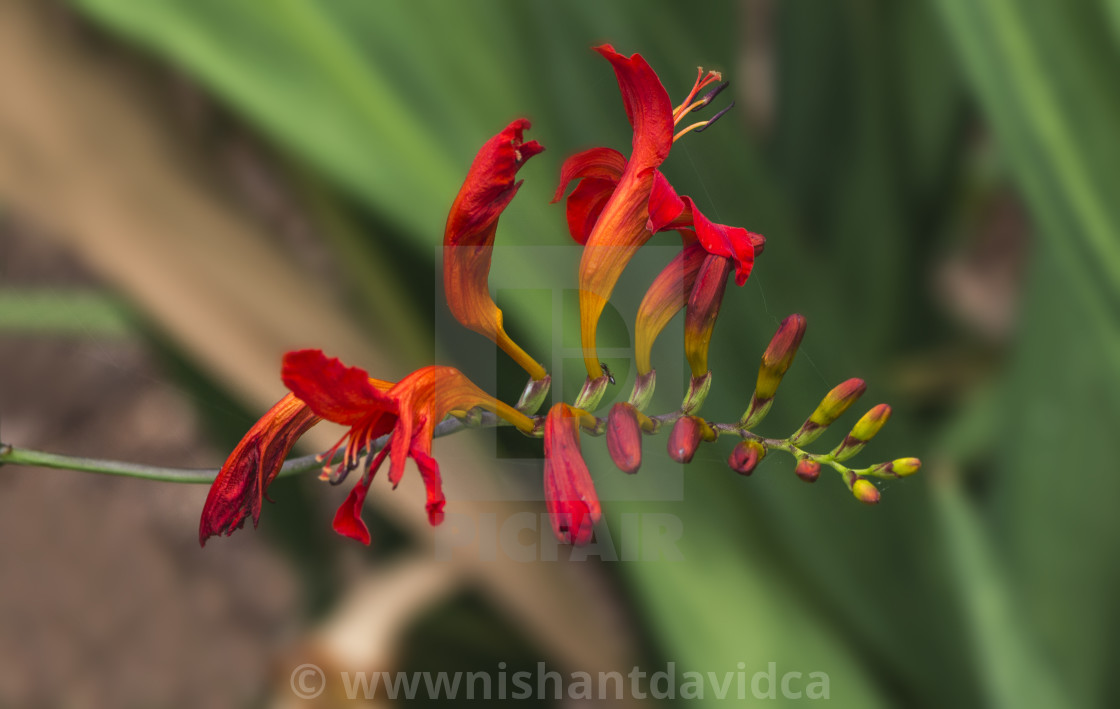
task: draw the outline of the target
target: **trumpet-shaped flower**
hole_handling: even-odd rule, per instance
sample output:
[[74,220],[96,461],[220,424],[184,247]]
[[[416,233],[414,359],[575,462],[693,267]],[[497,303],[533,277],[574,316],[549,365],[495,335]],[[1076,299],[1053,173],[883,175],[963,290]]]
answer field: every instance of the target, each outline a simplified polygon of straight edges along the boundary
[[579,272],[582,345],[588,376],[594,380],[599,372],[595,342],[598,320],[624,267],[655,231],[694,225],[696,235],[707,251],[736,259],[739,284],[745,280],[753,262],[754,244],[747,230],[718,226],[703,217],[689,198],[679,198],[657,168],[664,162],[675,139],[692,130],[702,130],[724,113],[689,126],[673,135],[674,128],[689,112],[705,107],[726,83],[697,99],[699,90],[721,78],[717,72],[700,72],[687,99],[674,109],[658,77],[638,53],[627,58],[615,52],[609,44],[596,48],[613,65],[634,134],[630,159],[609,148],[592,148],[566,160],[554,202],[561,198],[573,180],[581,181],[568,198],[567,215],[570,233],[577,242],[585,245]]
[[455,318],[466,327],[490,338],[528,372],[534,380],[541,380],[546,374],[545,369],[517,345],[504,330],[502,314],[490,295],[488,281],[498,219],[520,188],[521,181],[514,181],[518,170],[530,158],[544,150],[536,141],[523,142],[523,132],[531,126],[526,119],[517,119],[488,141],[479,151],[453,204],[445,227],[444,244],[444,283],[448,305]]
[[477,406],[494,412],[526,431],[532,431],[533,422],[516,410],[482,391],[460,372],[452,367],[428,366],[411,373],[385,392],[371,385],[365,372],[358,367],[349,367],[317,350],[304,350],[285,355],[282,377],[285,384],[320,417],[350,428],[325,458],[328,462],[344,443],[345,453],[339,469],[343,474],[359,466],[360,457],[380,435],[390,434],[389,440],[367,465],[361,480],[353,487],[335,516],[334,527],[339,533],[369,544],[369,531],[359,517],[372,479],[386,456],[390,457],[389,481],[395,486],[401,481],[408,456],[415,460],[427,491],[427,512],[432,525],[442,522],[445,502],[438,463],[430,456],[435,425],[453,411],[465,412]]

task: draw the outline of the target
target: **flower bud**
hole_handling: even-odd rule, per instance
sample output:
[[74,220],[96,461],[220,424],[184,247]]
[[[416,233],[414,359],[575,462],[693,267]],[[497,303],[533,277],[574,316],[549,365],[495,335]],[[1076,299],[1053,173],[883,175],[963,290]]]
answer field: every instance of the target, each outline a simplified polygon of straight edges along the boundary
[[879,404],[864,414],[845,438],[832,452],[832,456],[838,461],[844,461],[856,455],[881,429],[889,419],[891,412],[891,407],[886,404]]
[[588,377],[573,406],[578,409],[582,409],[589,412],[597,408],[603,396],[610,381],[610,376],[605,374],[594,379]]
[[695,416],[682,416],[675,424],[670,434],[668,445],[668,453],[673,460],[682,463],[687,463],[691,461],[698,447],[701,440],[712,441],[716,439],[716,432],[702,419]]
[[836,387],[827,394],[810,417],[790,439],[792,445],[800,446],[810,443],[815,439],[853,404],[858,400],[866,390],[866,385],[862,379],[854,378],[846,381]]
[[693,376],[691,379],[689,389],[683,401],[681,410],[687,414],[693,413],[701,407],[709,392],[711,386],[712,374],[710,371],[700,377]]
[[856,499],[866,504],[873,505],[878,503],[880,499],[880,493],[873,483],[864,478],[858,478],[852,483],[851,490]]
[[755,389],[749,408],[740,421],[745,427],[749,428],[759,424],[768,412],[780,382],[791,365],[805,332],[806,326],[805,318],[799,314],[792,314],[784,319],[775,333],[762,357]]
[[739,442],[733,449],[728,459],[728,464],[731,469],[742,475],[749,476],[767,453],[766,447],[759,441],[752,439],[746,439]]
[[641,429],[636,409],[628,403],[615,403],[611,409],[607,419],[606,438],[609,454],[619,469],[628,474],[636,473],[641,464]]
[[891,470],[900,477],[905,477],[916,473],[921,467],[921,463],[920,459],[913,457],[894,460],[891,464]]
[[635,407],[638,411],[643,411],[648,405],[652,397],[655,390],[656,378],[656,371],[652,369],[644,374],[640,373],[636,376],[632,392],[629,399],[629,403]]
[[798,477],[804,481],[810,483],[814,482],[820,477],[820,463],[816,461],[807,458],[799,461],[796,467],[795,472]]
[[516,406],[517,410],[530,416],[536,413],[544,402],[548,395],[550,389],[551,377],[548,375],[540,379],[531,379],[526,386]]
[[711,337],[722,302],[732,264],[731,259],[719,255],[707,254],[696,277],[695,282],[687,303],[685,326],[685,352],[694,378],[699,378],[708,372],[707,358]]

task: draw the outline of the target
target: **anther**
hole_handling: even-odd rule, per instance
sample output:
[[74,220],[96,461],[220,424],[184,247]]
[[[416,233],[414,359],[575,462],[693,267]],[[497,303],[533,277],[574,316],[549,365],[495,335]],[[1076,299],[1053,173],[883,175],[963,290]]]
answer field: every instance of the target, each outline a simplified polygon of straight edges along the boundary
[[702,125],[693,130],[698,133],[703,132],[734,107],[734,102],[733,102],[717,113]]
[[723,91],[730,85],[730,81],[724,81],[695,102],[689,112],[695,112],[707,106],[717,95]]

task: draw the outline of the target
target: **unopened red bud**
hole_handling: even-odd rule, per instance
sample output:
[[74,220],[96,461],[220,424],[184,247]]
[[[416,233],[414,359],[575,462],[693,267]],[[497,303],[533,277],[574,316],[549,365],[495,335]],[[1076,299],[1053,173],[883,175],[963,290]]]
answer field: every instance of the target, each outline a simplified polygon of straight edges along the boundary
[[809,459],[803,459],[798,462],[795,471],[796,475],[805,482],[813,483],[820,477],[820,463]]
[[749,407],[740,420],[742,426],[749,429],[760,423],[769,411],[780,382],[791,365],[805,332],[806,326],[805,318],[799,314],[792,314],[783,320],[764,353],[760,365],[755,389]]
[[613,406],[608,416],[606,430],[606,438],[609,454],[619,469],[628,474],[636,473],[641,464],[641,431],[637,413],[632,405],[620,402]]
[[731,469],[743,475],[750,475],[761,460],[766,456],[767,448],[760,442],[753,439],[747,439],[738,443],[733,449],[728,459],[728,464]]
[[868,480],[863,478],[858,478],[852,485],[852,492],[856,499],[863,503],[873,505],[878,503],[880,499],[880,493],[873,483]]
[[827,394],[810,417],[794,435],[790,437],[790,442],[797,446],[801,446],[809,443],[816,439],[824,430],[834,422],[853,404],[858,400],[866,390],[866,385],[862,379],[854,378],[846,381],[836,387]]
[[756,387],[756,395],[761,399],[769,399],[774,396],[780,382],[791,365],[805,332],[806,326],[805,318],[799,314],[792,314],[782,321],[763,355]]
[[668,453],[673,460],[682,463],[687,463],[691,461],[698,447],[701,440],[715,440],[715,434],[709,425],[701,418],[694,416],[682,416],[675,424],[670,434],[668,445]]

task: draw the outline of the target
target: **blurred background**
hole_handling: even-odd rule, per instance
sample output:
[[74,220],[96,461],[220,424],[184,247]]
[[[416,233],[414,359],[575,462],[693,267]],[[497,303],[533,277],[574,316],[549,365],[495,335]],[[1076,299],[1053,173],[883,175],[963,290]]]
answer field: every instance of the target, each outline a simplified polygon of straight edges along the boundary
[[[257,417],[284,392],[277,369],[284,350],[315,346],[391,380],[433,360],[457,365],[515,397],[522,378],[498,361],[479,336],[446,336],[436,259],[446,212],[478,147],[514,117],[527,116],[546,151],[521,170],[526,183],[498,228],[501,245],[560,247],[568,243],[562,206],[548,204],[564,157],[597,144],[629,151],[630,134],[610,67],[588,47],[605,41],[645,56],[678,102],[702,65],[724,71],[737,107],[710,131],[679,141],[662,170],[712,218],[767,235],[767,247],[746,287],[729,289],[709,358],[717,383],[703,414],[734,421],[749,401],[757,358],[785,314],[804,313],[809,334],[761,433],[791,432],[831,386],[854,375],[870,383],[861,410],[885,400],[894,418],[856,463],[919,455],[926,464],[918,476],[882,486],[882,503],[863,507],[829,474],[811,488],[775,453],[748,479],[726,469],[727,441],[704,447],[686,470],[668,465],[661,438],[647,440],[645,468],[631,479],[615,470],[597,439],[583,441],[616,540],[631,513],[679,519],[678,553],[627,561],[517,560],[488,546],[481,521],[471,543],[441,550],[411,473],[395,494],[377,479],[366,513],[375,542],[367,549],[329,530],[343,492],[307,476],[275,482],[259,526],[198,548],[195,535],[206,488],[6,466],[0,473],[0,707],[304,707],[289,683],[295,666],[313,662],[327,671],[536,671],[654,671],[741,673],[827,672],[832,706],[1098,707],[1119,701],[1120,483],[1116,426],[1120,419],[1120,181],[1119,2],[1018,3],[1002,0],[783,2],[480,2],[3,0],[0,24],[0,440],[17,446],[166,465],[216,467]],[[512,438],[460,435],[435,442],[457,519],[501,521],[541,511],[539,455]],[[557,352],[553,321],[536,298],[497,294],[513,336],[531,353]],[[546,289],[574,289],[571,277],[545,257],[495,263]],[[658,369],[679,373],[679,319],[654,354]],[[643,496],[643,481],[678,475],[661,498]],[[634,299],[654,273],[638,270],[623,283]],[[303,452],[318,452],[338,435],[321,426]],[[704,698],[658,701],[686,707],[720,703],[709,685]],[[346,699],[335,681],[315,702],[330,707]],[[534,700],[541,706],[593,705],[567,698]],[[799,703],[778,689],[770,704]],[[529,529],[518,544],[544,544]]]

